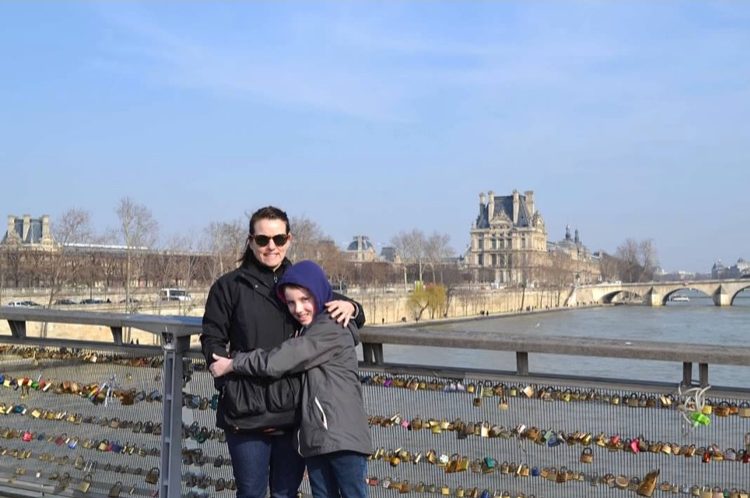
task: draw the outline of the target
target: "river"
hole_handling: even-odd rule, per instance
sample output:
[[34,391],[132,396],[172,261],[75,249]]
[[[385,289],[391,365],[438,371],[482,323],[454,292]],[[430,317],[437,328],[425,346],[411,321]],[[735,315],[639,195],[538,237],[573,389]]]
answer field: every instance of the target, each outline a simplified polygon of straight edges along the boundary
[[[689,302],[670,303],[660,308],[632,305],[613,306],[492,318],[432,326],[437,330],[473,330],[536,336],[568,336],[662,341],[680,343],[732,345],[747,345],[750,341],[750,291],[739,295],[731,307],[714,307],[712,299],[700,293],[688,292]],[[531,354],[529,358],[530,372],[606,377],[632,380],[661,381],[678,383],[682,378],[682,364],[670,362]],[[383,350],[387,362],[467,368],[483,368],[495,370],[515,370],[515,353],[424,347],[392,346],[386,345]],[[715,386],[750,387],[750,367],[724,366],[709,366],[709,382]],[[697,380],[699,368],[694,364],[693,378]]]

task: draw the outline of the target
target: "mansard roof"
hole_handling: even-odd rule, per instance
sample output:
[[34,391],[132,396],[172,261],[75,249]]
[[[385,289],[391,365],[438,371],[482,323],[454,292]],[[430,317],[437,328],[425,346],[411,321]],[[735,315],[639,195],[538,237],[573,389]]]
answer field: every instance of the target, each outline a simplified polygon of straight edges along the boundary
[[519,200],[519,213],[517,223],[513,225],[513,195],[499,196],[493,196],[494,202],[494,208],[492,213],[488,213],[490,203],[480,206],[480,212],[476,221],[476,228],[483,229],[490,228],[490,221],[496,217],[505,217],[513,227],[532,227],[532,217],[535,213],[529,213],[526,207],[526,196],[522,194],[518,194]]

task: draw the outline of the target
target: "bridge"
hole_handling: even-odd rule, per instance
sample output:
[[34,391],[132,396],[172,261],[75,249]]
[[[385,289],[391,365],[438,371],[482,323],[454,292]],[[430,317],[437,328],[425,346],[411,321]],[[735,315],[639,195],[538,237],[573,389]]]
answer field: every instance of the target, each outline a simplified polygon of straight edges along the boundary
[[569,299],[569,304],[573,305],[577,303],[598,303],[605,304],[612,303],[615,298],[627,293],[631,296],[642,299],[643,304],[655,307],[666,305],[672,295],[681,291],[694,290],[701,292],[711,297],[716,306],[731,306],[739,293],[745,289],[750,288],[750,279],[724,279],[722,280],[680,281],[660,282],[630,283],[604,283],[593,285],[585,285],[577,287]]
[[[750,389],[738,387],[710,387],[710,399],[687,398],[685,389],[709,388],[708,366],[743,368],[750,364],[750,346],[609,340],[592,337],[534,337],[527,334],[471,331],[469,321],[465,330],[452,332],[420,327],[373,327],[364,329],[360,378],[374,444],[368,464],[368,481],[371,498],[436,495],[460,498],[612,498],[674,495],[747,498],[750,485]],[[216,391],[200,352],[190,348],[191,337],[201,332],[200,318],[118,314],[0,307],[0,319],[9,322],[11,334],[0,334],[0,496],[88,498],[118,497],[204,498],[232,496],[235,485],[223,432],[213,429]],[[529,370],[529,355],[570,355],[572,369],[589,357],[631,362],[623,374],[651,360],[682,365],[682,375],[645,382],[597,377],[597,371],[557,374]],[[464,368],[387,362],[395,348],[415,347],[415,361],[423,348],[460,348],[516,356],[516,366],[510,359]],[[111,342],[40,338],[26,333],[28,321],[110,327]],[[126,345],[122,330],[130,327],[154,334],[161,346]],[[302,481],[301,496],[310,497],[309,481]],[[697,383],[692,373],[698,363]]]

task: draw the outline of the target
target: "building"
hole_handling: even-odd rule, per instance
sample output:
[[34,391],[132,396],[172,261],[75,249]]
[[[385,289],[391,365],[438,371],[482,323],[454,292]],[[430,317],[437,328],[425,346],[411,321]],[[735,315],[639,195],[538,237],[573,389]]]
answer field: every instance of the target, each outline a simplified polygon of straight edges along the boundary
[[18,217],[10,214],[7,219],[7,230],[0,244],[7,247],[10,246],[21,248],[28,250],[54,250],[56,246],[51,233],[49,215],[43,215],[39,218],[31,218],[29,214]]
[[511,195],[497,196],[492,191],[480,194],[479,213],[470,231],[471,241],[466,257],[466,263],[476,280],[490,280],[497,284],[533,285],[539,283],[563,285],[596,281],[600,274],[598,261],[581,242],[578,230],[571,236],[570,227],[566,228],[565,238],[558,242],[548,242],[544,219],[536,208],[533,191],[527,191],[521,194],[515,189]]
[[363,235],[358,235],[353,237],[353,241],[348,245],[345,254],[350,261],[359,262],[373,262],[378,259],[376,251],[373,245],[367,236]]
[[712,266],[711,275],[711,279],[727,279],[746,278],[750,278],[750,263],[746,262],[743,258],[739,258],[736,264],[728,267],[723,264],[720,259]]
[[510,196],[496,196],[491,190],[487,195],[480,193],[479,213],[470,231],[471,241],[467,256],[468,267],[473,270],[476,278],[481,278],[480,273],[489,274],[495,283],[501,284],[508,283],[526,284],[533,280],[532,269],[540,265],[547,254],[547,236],[543,218],[535,207],[533,191],[527,191],[522,195],[515,189]]

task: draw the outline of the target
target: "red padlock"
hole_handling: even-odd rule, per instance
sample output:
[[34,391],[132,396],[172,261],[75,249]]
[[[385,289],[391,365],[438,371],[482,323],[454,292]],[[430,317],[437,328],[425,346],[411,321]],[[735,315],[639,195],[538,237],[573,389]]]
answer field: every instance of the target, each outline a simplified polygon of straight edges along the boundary
[[25,442],[29,442],[32,441],[33,437],[33,434],[29,431],[28,430],[24,432],[22,436],[22,440]]
[[704,463],[709,463],[711,459],[711,453],[707,450],[703,452],[702,461]]
[[638,453],[640,452],[639,443],[639,438],[635,438],[631,440],[630,445],[631,450],[632,448],[633,453]]

